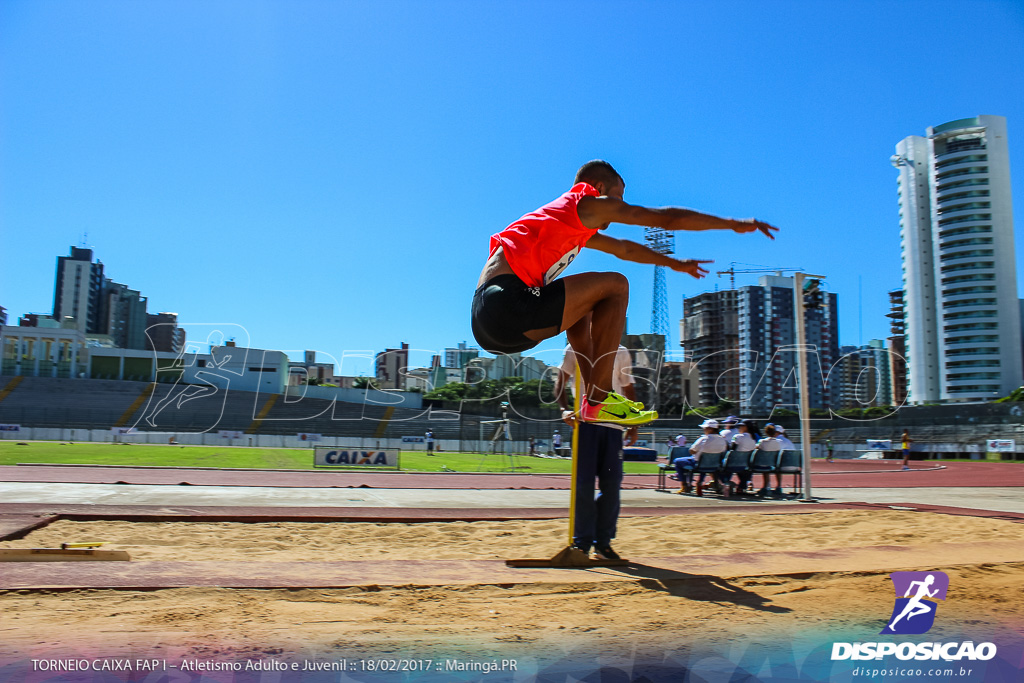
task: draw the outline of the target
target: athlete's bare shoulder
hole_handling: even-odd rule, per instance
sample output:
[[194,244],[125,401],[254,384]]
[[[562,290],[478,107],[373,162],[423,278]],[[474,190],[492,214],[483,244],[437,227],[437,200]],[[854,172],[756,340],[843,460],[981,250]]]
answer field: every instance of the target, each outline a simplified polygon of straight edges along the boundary
[[610,196],[587,196],[580,199],[577,205],[577,213],[582,225],[592,229],[605,229],[611,222],[627,222],[637,207],[631,205],[618,198]]

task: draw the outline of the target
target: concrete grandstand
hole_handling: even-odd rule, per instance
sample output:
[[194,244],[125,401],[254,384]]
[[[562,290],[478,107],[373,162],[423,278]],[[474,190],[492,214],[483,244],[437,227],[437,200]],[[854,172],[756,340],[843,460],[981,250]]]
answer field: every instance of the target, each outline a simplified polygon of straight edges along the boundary
[[[353,439],[401,440],[405,436],[422,436],[429,428],[446,449],[488,451],[496,417],[501,414],[496,402],[448,406],[448,410],[402,408],[372,400],[357,402],[311,398],[296,399],[289,395],[219,389],[208,385],[155,383],[114,380],[0,376],[0,423],[52,430],[109,430],[115,427],[144,432],[175,433],[215,433],[222,430],[254,435],[292,435],[310,433]],[[840,418],[812,420],[813,456],[823,456],[825,438],[833,439],[838,457],[862,456],[868,439],[890,439],[896,442],[904,428],[911,429],[916,457],[985,457],[985,441],[1004,438],[1024,447],[1024,411],[1018,403],[903,408],[886,419],[857,422]],[[506,444],[509,451],[524,452],[530,436],[547,443],[555,429],[567,437],[569,430],[554,413],[538,411],[511,412],[513,444]],[[691,442],[700,435],[698,415],[679,419],[662,419],[640,431],[643,441],[663,445],[668,437],[683,433]],[[796,417],[774,420],[786,424],[789,437],[799,444],[800,434]]]

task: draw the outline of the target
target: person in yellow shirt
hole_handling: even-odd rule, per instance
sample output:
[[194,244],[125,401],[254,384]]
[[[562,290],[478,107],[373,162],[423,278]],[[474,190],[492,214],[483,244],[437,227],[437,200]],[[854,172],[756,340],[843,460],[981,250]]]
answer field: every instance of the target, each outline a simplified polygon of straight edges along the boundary
[[908,464],[910,451],[910,445],[913,441],[909,436],[908,430],[904,429],[901,439],[901,446],[903,458],[902,463],[902,469],[907,470],[911,469]]

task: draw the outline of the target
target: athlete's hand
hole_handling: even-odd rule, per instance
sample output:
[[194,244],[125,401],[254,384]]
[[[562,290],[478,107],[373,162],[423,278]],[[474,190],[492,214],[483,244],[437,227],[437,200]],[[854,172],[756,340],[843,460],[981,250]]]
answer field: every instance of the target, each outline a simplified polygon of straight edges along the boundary
[[738,233],[747,233],[760,231],[774,241],[775,237],[772,231],[778,231],[778,228],[762,221],[752,219],[734,219],[734,225],[733,230]]
[[713,263],[713,260],[704,260],[686,259],[684,260],[677,260],[669,267],[678,272],[686,273],[697,279],[704,277],[709,271],[703,268],[701,264]]
[[562,410],[562,420],[571,427],[575,428],[577,423],[576,414],[571,410]]

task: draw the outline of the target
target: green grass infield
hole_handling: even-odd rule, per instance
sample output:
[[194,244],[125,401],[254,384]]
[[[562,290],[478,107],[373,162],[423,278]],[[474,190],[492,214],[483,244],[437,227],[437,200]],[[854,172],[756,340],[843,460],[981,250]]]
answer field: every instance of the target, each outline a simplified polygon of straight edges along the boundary
[[[313,448],[287,449],[212,446],[196,446],[33,441],[27,442],[1,441],[0,446],[0,465],[33,464],[37,463],[125,466],[141,466],[308,470],[343,469],[394,472],[391,468],[364,467],[338,468],[315,468]],[[569,459],[542,458],[517,455],[511,463],[509,456],[461,452],[438,452],[431,457],[422,451],[400,451],[400,471],[425,472],[508,472],[513,464],[517,473],[571,474],[571,467]],[[624,462],[624,471],[630,474],[657,473],[656,463],[651,462]]]

